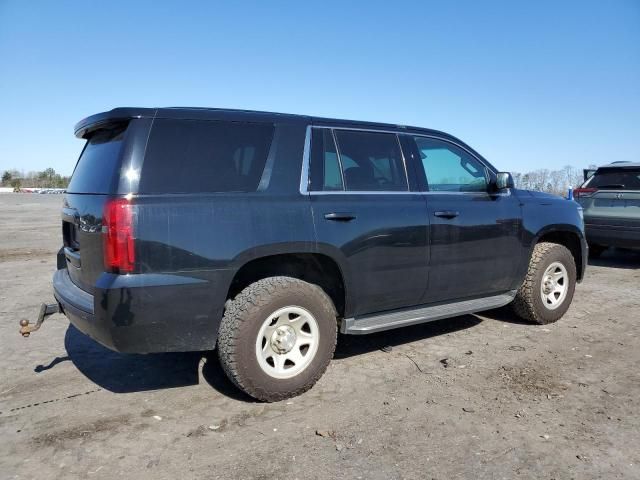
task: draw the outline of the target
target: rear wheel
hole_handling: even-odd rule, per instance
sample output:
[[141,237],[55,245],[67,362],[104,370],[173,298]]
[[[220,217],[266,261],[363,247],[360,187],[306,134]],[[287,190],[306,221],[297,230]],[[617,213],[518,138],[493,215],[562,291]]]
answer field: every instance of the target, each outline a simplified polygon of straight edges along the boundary
[[553,323],[562,317],[569,308],[574,294],[576,279],[576,268],[574,258],[568,249],[562,245],[553,243],[543,242],[535,246],[531,259],[527,275],[512,304],[513,309],[517,315],[526,320],[541,324]]
[[325,371],[333,355],[336,343],[337,330],[336,311],[332,301],[320,287],[295,278],[285,277],[271,277],[256,282],[248,286],[234,299],[228,303],[220,328],[218,340],[218,355],[225,373],[239,388],[254,398],[268,402],[282,400],[302,393],[312,387]]

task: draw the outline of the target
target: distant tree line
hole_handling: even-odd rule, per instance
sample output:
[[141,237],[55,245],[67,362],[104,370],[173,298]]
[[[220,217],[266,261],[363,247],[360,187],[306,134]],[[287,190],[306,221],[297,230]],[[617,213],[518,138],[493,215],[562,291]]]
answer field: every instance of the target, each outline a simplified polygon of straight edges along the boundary
[[62,175],[58,173],[52,168],[48,168],[42,171],[31,171],[27,173],[19,171],[15,169],[4,171],[1,178],[2,186],[7,187],[13,187],[14,189],[27,188],[67,188],[71,177]]
[[[562,196],[566,196],[569,188],[575,188],[580,186],[583,182],[584,178],[582,169],[568,165],[558,170],[539,169],[534,171],[523,173],[513,173],[514,180],[517,187],[523,189],[540,191]],[[593,165],[588,168],[596,168]]]
[[[555,170],[541,169],[524,173],[514,172],[513,177],[518,188],[541,191],[563,196],[567,193],[568,187],[577,188],[583,181],[583,170],[575,167],[568,165],[561,169]],[[27,173],[13,169],[4,171],[2,175],[2,186],[16,188],[67,188],[71,177],[58,174],[53,168],[48,168],[42,171],[31,171]]]

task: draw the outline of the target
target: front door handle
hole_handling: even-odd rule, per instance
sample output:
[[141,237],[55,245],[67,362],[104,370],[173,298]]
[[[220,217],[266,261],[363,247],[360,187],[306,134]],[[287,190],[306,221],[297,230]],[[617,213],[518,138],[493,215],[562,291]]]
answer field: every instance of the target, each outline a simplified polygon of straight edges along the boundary
[[456,218],[459,214],[459,212],[455,211],[448,210],[444,211],[438,211],[434,212],[434,216],[442,218],[451,219]]
[[330,213],[326,213],[324,216],[325,219],[335,221],[347,222],[355,219],[356,217],[353,213],[343,212],[334,212]]

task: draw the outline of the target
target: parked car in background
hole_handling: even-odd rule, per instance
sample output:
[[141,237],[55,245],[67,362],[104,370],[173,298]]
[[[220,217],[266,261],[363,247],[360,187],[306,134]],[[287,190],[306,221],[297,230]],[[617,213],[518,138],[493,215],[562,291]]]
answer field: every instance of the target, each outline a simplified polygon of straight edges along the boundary
[[640,163],[624,162],[615,162],[598,168],[579,188],[574,191],[574,198],[583,208],[586,234],[591,256],[599,256],[609,247],[632,248],[640,248]]

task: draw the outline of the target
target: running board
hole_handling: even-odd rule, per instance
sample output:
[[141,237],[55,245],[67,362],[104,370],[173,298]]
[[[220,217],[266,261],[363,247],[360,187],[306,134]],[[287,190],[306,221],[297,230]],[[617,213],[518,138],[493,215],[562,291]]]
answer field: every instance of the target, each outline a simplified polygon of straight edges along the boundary
[[444,304],[393,311],[384,313],[353,318],[347,318],[342,321],[340,329],[341,333],[361,335],[447,318],[502,307],[512,301],[517,291],[513,290],[503,294],[487,297]]

